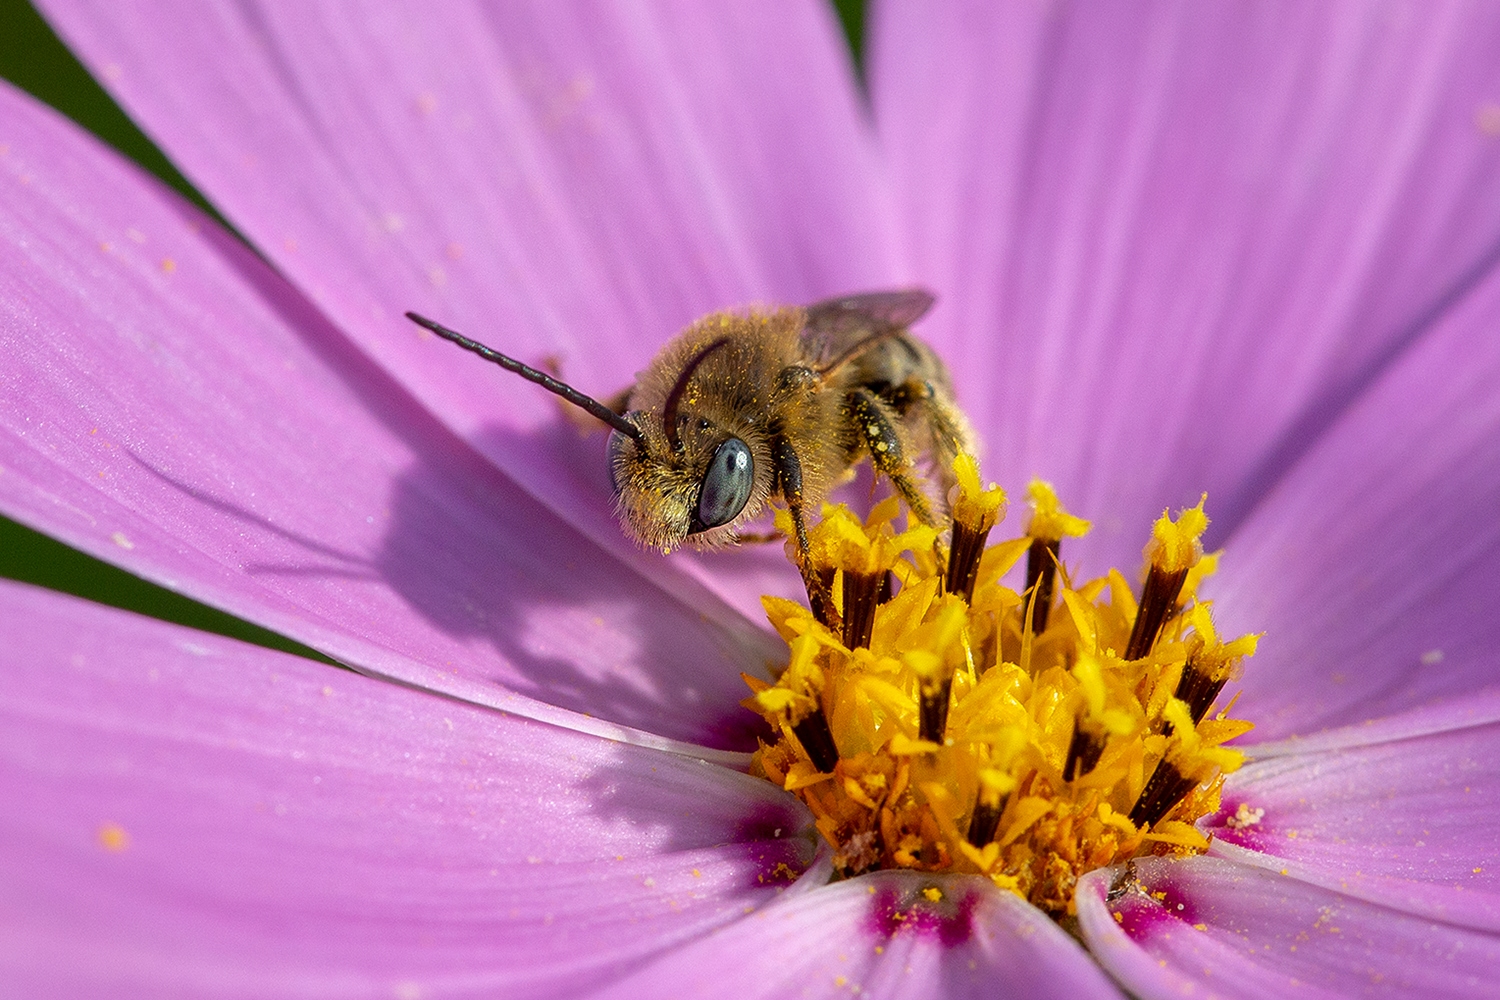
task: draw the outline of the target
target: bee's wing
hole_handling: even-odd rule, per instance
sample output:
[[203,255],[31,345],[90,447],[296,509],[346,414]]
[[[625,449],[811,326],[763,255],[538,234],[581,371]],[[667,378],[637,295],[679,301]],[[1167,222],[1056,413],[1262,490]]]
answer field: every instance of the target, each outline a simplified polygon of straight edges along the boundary
[[912,288],[899,290],[864,293],[825,300],[806,307],[806,324],[801,336],[804,355],[817,371],[830,371],[849,361],[874,344],[905,329],[928,311],[936,299],[926,289]]

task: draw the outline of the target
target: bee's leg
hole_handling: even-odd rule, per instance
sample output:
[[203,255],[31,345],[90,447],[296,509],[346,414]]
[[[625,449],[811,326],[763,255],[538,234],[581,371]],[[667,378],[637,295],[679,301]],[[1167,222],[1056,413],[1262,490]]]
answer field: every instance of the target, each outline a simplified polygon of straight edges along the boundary
[[824,581],[813,568],[809,555],[809,544],[803,506],[803,480],[801,462],[790,442],[784,436],[777,436],[771,441],[772,461],[776,477],[777,490],[786,502],[793,522],[798,564],[808,595],[810,608],[818,620],[832,627],[836,626],[836,615],[831,597],[831,581]]
[[923,524],[935,525],[930,505],[917,480],[911,473],[896,420],[892,411],[870,390],[859,388],[850,392],[847,397],[852,419],[877,471],[887,476],[905,501],[913,516]]
[[934,473],[945,497],[954,484],[953,462],[959,453],[976,454],[977,448],[976,437],[964,415],[951,401],[951,394],[938,391],[931,382],[921,378],[912,378],[880,395],[911,427],[924,428],[930,439],[924,446],[930,453]]
[[942,485],[942,493],[945,499],[956,482],[954,470],[954,461],[961,452],[977,457],[978,451],[977,438],[964,415],[949,399],[934,393],[926,403],[926,410],[932,433],[932,453],[936,473]]

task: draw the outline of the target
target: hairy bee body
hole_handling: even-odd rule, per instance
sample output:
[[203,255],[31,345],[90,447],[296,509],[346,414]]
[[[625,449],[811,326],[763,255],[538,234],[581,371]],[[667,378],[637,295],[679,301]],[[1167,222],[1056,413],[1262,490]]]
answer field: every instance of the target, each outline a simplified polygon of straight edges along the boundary
[[541,371],[413,312],[411,321],[552,392],[610,426],[609,469],[623,526],[641,544],[667,551],[684,543],[708,547],[734,542],[739,528],[773,499],[785,502],[795,529],[794,541],[811,601],[825,599],[827,587],[809,572],[804,510],[821,502],[830,487],[865,455],[892,483],[916,518],[933,525],[932,503],[913,470],[913,457],[927,455],[943,502],[953,484],[953,457],[975,447],[972,430],[955,404],[947,370],[934,352],[907,329],[931,307],[934,297],[922,289],[848,295],[807,306],[713,313],[691,325],[661,350],[619,407],[611,407]]
[[[610,456],[618,509],[626,529],[643,545],[668,550],[691,537],[695,545],[712,546],[733,542],[737,526],[755,515],[767,500],[782,494],[772,443],[784,439],[800,460],[804,496],[824,496],[833,474],[845,467],[841,436],[832,432],[838,423],[839,399],[836,393],[821,391],[800,376],[803,316],[797,308],[766,313],[717,313],[698,321],[667,345],[640,376],[629,396],[626,416],[644,430],[644,447],[635,448],[615,437]],[[714,453],[727,438],[745,442],[752,462],[751,488],[740,514],[728,523],[693,531],[704,476]],[[680,446],[670,447],[661,418],[667,399],[685,366],[704,349],[726,337],[729,341],[703,358],[694,371],[675,417]]]
[[[954,484],[952,462],[959,450],[974,454],[978,440],[961,409],[957,406],[948,369],[933,349],[924,341],[906,332],[878,343],[852,361],[844,390],[853,385],[866,389],[898,419],[905,436],[904,446],[909,459],[926,455],[929,473],[939,487],[937,500],[945,506],[948,492]],[[850,465],[859,459],[868,446],[862,435],[851,435],[845,458]]]
[[931,522],[930,501],[911,471],[912,458],[925,453],[944,497],[951,482],[951,462],[958,449],[973,449],[973,435],[956,405],[947,371],[935,352],[905,329],[932,305],[930,294],[916,290],[851,296],[809,306],[716,313],[699,320],[663,348],[630,392],[624,417],[642,431],[638,438],[616,431],[611,440],[610,469],[623,525],[641,544],[667,550],[684,543],[710,547],[734,541],[739,527],[773,498],[786,502],[802,535],[802,510],[816,505],[853,464],[866,456],[896,485],[916,515]]

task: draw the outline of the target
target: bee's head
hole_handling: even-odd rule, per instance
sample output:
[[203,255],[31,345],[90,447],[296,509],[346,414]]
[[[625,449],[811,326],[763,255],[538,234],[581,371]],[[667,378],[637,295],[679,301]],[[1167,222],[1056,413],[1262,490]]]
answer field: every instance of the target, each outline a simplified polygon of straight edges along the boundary
[[608,447],[608,463],[618,511],[625,529],[642,545],[667,551],[685,542],[707,548],[733,539],[733,524],[759,509],[768,491],[769,454],[756,455],[764,449],[719,429],[707,420],[693,419],[684,424],[676,423],[675,445],[669,440],[661,420],[651,420],[651,414],[633,411],[625,416],[644,431],[638,438],[618,430],[611,432]]
[[[754,515],[770,491],[770,455],[758,436],[743,429],[723,430],[733,422],[711,420],[696,411],[688,386],[704,361],[729,344],[727,335],[679,341],[677,352],[667,351],[655,361],[647,377],[648,388],[641,406],[621,416],[604,404],[545,373],[415,313],[406,314],[413,322],[544,388],[612,427],[608,448],[609,471],[624,528],[642,545],[667,550],[686,542],[707,547],[733,540],[733,522]],[[640,385],[630,398],[635,403]]]
[[618,510],[625,529],[643,545],[667,551],[685,542],[708,548],[734,540],[733,524],[757,511],[770,491],[770,457],[761,435],[737,418],[734,407],[724,402],[722,366],[734,367],[733,352],[725,350],[732,340],[716,324],[695,328],[659,354],[630,397],[632,408],[624,417],[639,433],[616,429],[609,441],[609,467]]

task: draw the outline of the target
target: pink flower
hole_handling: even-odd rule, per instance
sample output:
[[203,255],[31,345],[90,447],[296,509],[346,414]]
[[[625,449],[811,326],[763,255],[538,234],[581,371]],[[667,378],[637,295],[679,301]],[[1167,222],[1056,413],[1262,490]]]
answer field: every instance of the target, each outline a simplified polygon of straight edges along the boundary
[[[0,510],[87,552],[296,639],[383,681],[10,584],[0,587],[0,983],[23,996],[640,995],[1098,995],[1131,994],[1486,996],[1500,957],[1500,752],[1500,586],[1500,10],[1486,4],[933,9],[910,1],[876,10],[866,113],[827,11],[815,5],[355,11],[346,6],[51,9],[75,49],[265,260],[25,96],[0,92]],[[694,315],[747,300],[790,302],[911,281],[934,287],[941,306],[926,325],[987,445],[986,473],[1012,486],[1039,473],[1099,528],[1069,556],[1086,572],[1133,561],[1149,518],[1210,491],[1225,559],[1215,592],[1226,632],[1265,630],[1236,712],[1257,722],[1252,764],[1232,777],[1207,857],[1140,864],[1141,892],[1096,871],[1079,888],[1079,943],[1037,912],[981,880],[884,873],[833,884],[804,809],[776,788],[734,770],[753,741],[739,676],[781,655],[758,615],[757,595],[797,587],[776,551],[662,558],[632,551],[612,522],[599,442],[580,439],[549,398],[416,331],[400,313],[418,309],[607,395]]]

